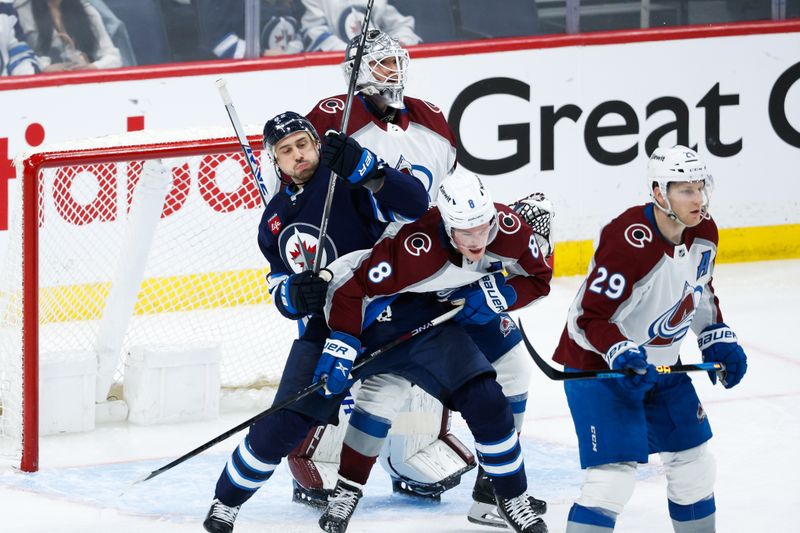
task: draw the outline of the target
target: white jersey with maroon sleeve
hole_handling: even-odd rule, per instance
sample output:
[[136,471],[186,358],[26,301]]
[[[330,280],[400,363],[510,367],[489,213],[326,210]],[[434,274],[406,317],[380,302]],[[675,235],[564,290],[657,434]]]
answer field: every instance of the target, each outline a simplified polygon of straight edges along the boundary
[[630,208],[602,229],[589,273],[571,306],[566,324],[553,360],[572,368],[589,369],[608,368],[604,356],[617,343],[630,340],[645,348],[649,362],[656,365],[669,365],[677,363],[681,343],[690,327],[697,333],[709,325],[720,322],[722,318],[711,283],[718,242],[718,232],[715,223],[709,218],[695,227],[684,229],[682,244],[674,245],[660,234],[655,223],[653,203]]
[[[346,133],[384,160],[389,166],[417,177],[427,189],[431,200],[435,200],[441,181],[454,168],[456,159],[456,141],[439,107],[419,99],[404,97],[405,109],[396,111],[400,114],[396,124],[383,122],[369,111],[361,97],[357,95],[353,100]],[[306,116],[322,137],[327,130],[340,128],[346,98],[345,94],[321,100]]]
[[340,258],[327,267],[333,272],[333,280],[329,287],[326,314],[330,328],[360,336],[365,309],[373,299],[405,292],[426,293],[456,288],[467,285],[490,273],[506,270],[509,274],[508,282],[517,292],[517,300],[510,310],[521,308],[547,295],[552,273],[537,245],[531,227],[525,224],[507,206],[495,204],[498,211],[498,233],[479,262],[471,262],[456,251],[445,233],[439,210],[434,207],[415,222],[403,225],[395,224],[389,227],[373,249],[348,254]]

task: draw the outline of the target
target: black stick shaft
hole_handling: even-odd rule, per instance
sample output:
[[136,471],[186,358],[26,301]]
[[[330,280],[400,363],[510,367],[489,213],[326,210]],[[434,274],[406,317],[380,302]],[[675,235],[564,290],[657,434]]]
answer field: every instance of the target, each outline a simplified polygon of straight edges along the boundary
[[[631,375],[632,371],[616,370],[590,370],[571,372],[561,371],[549,365],[538,353],[529,341],[520,321],[519,325],[527,350],[536,364],[545,375],[552,380],[561,381],[588,379],[618,379]],[[682,364],[655,366],[658,374],[684,373],[698,371],[725,371],[724,363],[700,363],[696,364]]]
[[[348,90],[340,131],[346,134],[346,129],[349,122],[350,113],[365,45],[367,33],[368,32],[374,0],[368,0],[360,38],[354,59],[353,67],[349,81]],[[331,210],[336,183],[336,174],[331,170],[326,198],[320,224],[320,231],[316,253],[313,265],[313,272],[318,273],[321,268],[321,261],[327,235],[327,228]]]
[[[221,442],[267,416],[323,388],[327,380],[324,376],[319,382],[311,384],[294,395],[250,418],[167,464],[151,472],[145,477],[135,482],[137,483],[149,480],[165,472]],[[353,370],[357,370],[385,352],[431,328],[443,323],[452,318],[461,310],[462,306],[454,308],[413,330],[407,332],[390,342],[374,350],[354,365]]]

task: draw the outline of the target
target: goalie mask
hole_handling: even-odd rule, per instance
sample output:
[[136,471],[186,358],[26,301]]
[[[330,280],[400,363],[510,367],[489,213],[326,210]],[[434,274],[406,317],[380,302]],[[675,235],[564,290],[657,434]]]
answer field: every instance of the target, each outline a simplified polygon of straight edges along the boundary
[[455,234],[456,230],[470,230],[487,224],[487,235],[482,236],[482,243],[475,243],[474,247],[487,246],[494,240],[498,230],[496,209],[489,192],[478,177],[472,173],[457,167],[453,173],[445,178],[440,186],[437,203],[445,228],[453,246],[459,250],[459,245],[464,246],[464,242],[456,242]]
[[[656,207],[666,214],[669,218],[683,224],[674,212],[670,204],[668,196],[668,184],[678,182],[697,183],[702,182],[704,186],[702,191],[703,199],[701,210],[703,217],[708,217],[708,210],[710,199],[713,189],[713,178],[695,151],[679,144],[671,148],[657,148],[650,157],[647,169],[647,180],[649,193]],[[666,208],[655,201],[654,190],[657,184],[666,203]]]
[[[356,82],[356,90],[365,95],[380,95],[389,107],[400,109],[404,109],[403,94],[409,61],[409,57],[407,52],[396,39],[377,29],[372,29],[367,31],[363,54]],[[346,50],[343,66],[345,78],[349,83],[355,60],[356,54],[361,36],[357,35],[350,42]]]
[[555,214],[552,202],[541,192],[536,192],[516,201],[508,206],[525,222],[532,227],[538,246],[543,252],[546,258],[552,255],[554,249],[554,245],[552,231],[552,220]]

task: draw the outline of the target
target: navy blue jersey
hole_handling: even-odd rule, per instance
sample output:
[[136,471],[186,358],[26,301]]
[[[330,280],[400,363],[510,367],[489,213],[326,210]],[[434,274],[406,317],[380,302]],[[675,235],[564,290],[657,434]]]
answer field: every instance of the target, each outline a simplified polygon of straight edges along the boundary
[[[340,182],[336,186],[327,229],[327,236],[321,262],[323,266],[352,251],[371,248],[381,235],[390,221],[410,221],[422,215],[428,208],[428,196],[423,185],[414,177],[390,168],[385,168],[385,176],[382,188],[375,194],[363,187],[350,189]],[[319,229],[331,171],[321,165],[310,180],[301,187],[292,184],[276,194],[268,203],[259,226],[258,240],[260,248],[270,265],[269,286],[270,293],[289,275],[311,269],[318,245]]]

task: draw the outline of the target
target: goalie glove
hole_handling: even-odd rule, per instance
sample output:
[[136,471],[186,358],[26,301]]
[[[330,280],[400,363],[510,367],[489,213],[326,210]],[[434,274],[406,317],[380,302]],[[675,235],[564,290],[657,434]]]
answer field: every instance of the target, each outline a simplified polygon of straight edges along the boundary
[[508,206],[526,223],[532,227],[538,245],[546,258],[552,255],[554,246],[551,229],[551,223],[555,214],[553,205],[551,201],[545,197],[544,193],[537,192],[514,202]]

